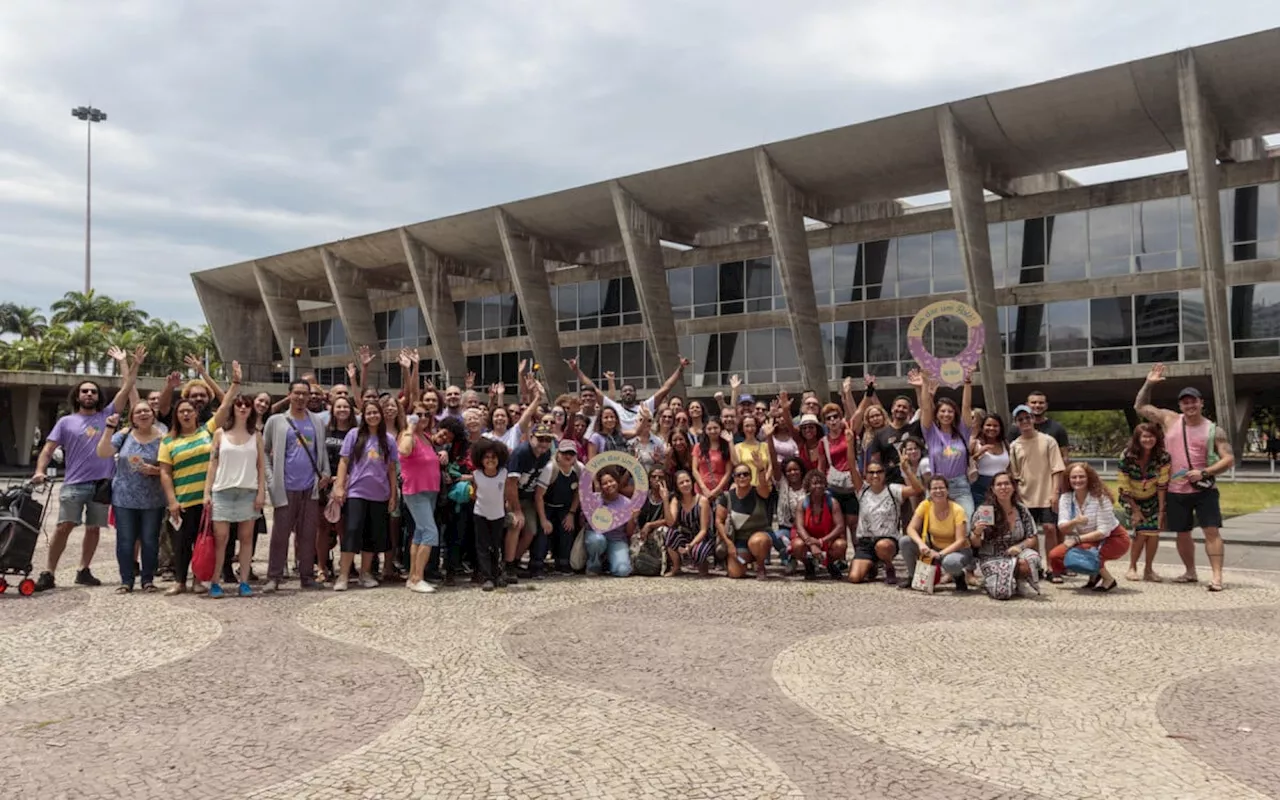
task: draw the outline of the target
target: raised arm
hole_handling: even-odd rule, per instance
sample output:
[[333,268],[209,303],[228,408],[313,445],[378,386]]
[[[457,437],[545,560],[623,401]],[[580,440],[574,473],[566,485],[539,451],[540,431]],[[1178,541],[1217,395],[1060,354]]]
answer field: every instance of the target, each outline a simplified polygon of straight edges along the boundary
[[1162,363],[1157,363],[1151,369],[1143,385],[1136,396],[1133,407],[1138,414],[1148,420],[1166,427],[1174,421],[1177,415],[1175,412],[1155,406],[1151,401],[1151,396],[1157,383],[1165,381],[1164,371],[1166,366]]
[[580,383],[580,389],[592,389],[598,396],[605,397],[598,387],[579,367],[579,361],[575,358],[565,360],[566,365],[578,376]]
[[617,396],[617,390],[615,374],[613,371],[607,371],[603,374],[606,381],[606,392],[605,397],[616,402]]
[[205,366],[204,362],[198,357],[194,355],[187,355],[184,360],[185,364],[197,373],[203,381],[207,384],[214,399],[220,402],[223,401],[224,391],[211,376]]
[[235,398],[240,392],[242,372],[238,361],[232,361],[232,379],[227,391],[222,395],[220,404],[213,419],[214,427],[219,428],[225,425],[230,416],[233,403]]
[[525,376],[532,385],[524,389],[520,394],[531,393],[527,406],[516,424],[522,439],[528,438],[528,433],[539,406],[544,398],[543,386],[531,376]]
[[96,455],[100,458],[109,458],[115,455],[116,451],[112,444],[112,439],[117,429],[120,418],[118,413],[107,416],[102,434],[97,443],[96,450]]
[[739,375],[735,374],[730,377],[731,396],[729,407],[736,409],[738,404],[743,383]]
[[146,347],[141,345],[135,350],[133,364],[129,363],[127,355],[121,348],[114,346],[108,350],[108,355],[118,363],[118,373],[123,376],[121,388],[110,403],[116,411],[123,409],[131,396],[136,382],[137,371],[146,353]]
[[690,360],[680,355],[678,366],[667,379],[652,396],[653,404],[655,408],[661,404],[674,389],[681,379],[684,371],[690,363]]
[[171,410],[175,393],[182,384],[182,377],[180,372],[176,371],[172,371],[167,377],[164,389],[161,394],[156,412],[156,419],[162,419],[167,418]]
[[933,428],[934,407],[932,382],[917,369],[912,369],[908,374],[908,383],[916,388],[918,404],[920,412],[920,422],[922,429]]
[[956,430],[959,431],[969,428],[972,417],[972,368],[966,367],[964,370],[961,409],[961,413],[960,417],[956,422]]
[[844,397],[846,414],[850,421],[850,428],[856,433],[861,433],[864,427],[865,414],[873,407],[881,405],[876,393],[875,382],[875,376],[869,373],[865,377],[866,389],[861,400],[850,414],[849,405],[852,399],[851,392]]

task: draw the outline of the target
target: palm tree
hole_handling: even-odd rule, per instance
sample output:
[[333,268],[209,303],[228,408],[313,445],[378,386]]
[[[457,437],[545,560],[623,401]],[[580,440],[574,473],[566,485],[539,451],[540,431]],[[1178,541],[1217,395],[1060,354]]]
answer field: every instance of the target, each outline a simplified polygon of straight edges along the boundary
[[105,302],[102,310],[106,318],[98,320],[105,323],[113,330],[120,331],[141,328],[150,317],[148,313],[137,308],[135,302],[130,300],[116,301],[104,297]]
[[27,338],[24,338],[9,342],[0,341],[0,368],[15,370],[40,370],[44,368],[43,355],[43,346],[40,341]]
[[186,355],[194,351],[195,333],[176,322],[157,319],[152,319],[141,331],[148,353],[148,360],[156,364],[171,365],[180,365]]
[[48,327],[46,319],[35,307],[6,303],[0,310],[0,333],[15,333],[24,338],[37,339],[43,336]]
[[100,322],[85,322],[70,330],[62,346],[67,358],[67,365],[72,368],[78,365],[83,365],[85,372],[89,372],[93,363],[99,359],[107,347],[106,329]]
[[79,322],[83,323],[94,322],[104,323],[109,321],[111,308],[115,303],[108,297],[97,294],[95,290],[91,289],[87,292],[69,291],[60,299],[51,304],[50,310],[54,312],[50,322],[61,323]]
[[208,324],[202,324],[195,333],[192,342],[193,351],[202,357],[207,354],[210,372],[216,372],[221,363],[221,357],[214,337]]

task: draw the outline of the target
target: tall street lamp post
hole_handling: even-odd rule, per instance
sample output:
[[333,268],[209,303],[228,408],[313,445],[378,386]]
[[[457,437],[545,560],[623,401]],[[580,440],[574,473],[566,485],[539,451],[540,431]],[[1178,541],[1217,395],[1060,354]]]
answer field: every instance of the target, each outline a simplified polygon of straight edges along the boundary
[[85,255],[84,282],[86,295],[91,289],[91,264],[90,249],[91,227],[91,154],[92,124],[107,121],[107,114],[99,109],[89,106],[82,106],[71,109],[72,116],[86,122],[87,136],[86,183]]

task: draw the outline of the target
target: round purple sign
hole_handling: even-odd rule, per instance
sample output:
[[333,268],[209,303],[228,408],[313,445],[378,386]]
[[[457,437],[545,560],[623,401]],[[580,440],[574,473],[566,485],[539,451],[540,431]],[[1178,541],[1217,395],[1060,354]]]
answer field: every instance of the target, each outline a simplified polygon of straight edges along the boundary
[[[610,451],[596,455],[584,466],[585,473],[579,487],[582,511],[592,529],[601,532],[615,530],[626,525],[636,510],[646,502],[649,489],[648,476],[641,463],[634,456],[622,451]],[[595,476],[600,470],[607,467],[615,467],[627,471],[632,477],[634,492],[631,498],[621,497],[628,502],[624,505],[620,504],[617,508],[610,508],[604,505],[602,496],[593,487]]]
[[[963,302],[956,300],[934,302],[920,310],[911,321],[907,330],[909,350],[924,372],[951,387],[957,387],[963,383],[965,373],[975,369],[983,349],[985,329],[981,317],[975,309]],[[967,324],[968,330],[967,344],[960,353],[954,356],[940,358],[932,354],[924,345],[923,336],[930,322],[946,316],[958,317]]]

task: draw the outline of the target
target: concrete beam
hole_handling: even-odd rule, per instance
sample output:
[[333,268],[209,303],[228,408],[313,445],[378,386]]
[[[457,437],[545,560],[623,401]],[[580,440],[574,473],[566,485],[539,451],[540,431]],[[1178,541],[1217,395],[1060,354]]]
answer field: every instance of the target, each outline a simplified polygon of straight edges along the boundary
[[517,296],[534,355],[550,392],[553,396],[567,391],[570,378],[569,371],[562,358],[556,319],[550,293],[550,286],[544,264],[545,253],[544,244],[538,237],[524,233],[504,209],[496,208],[495,218],[508,267],[509,274]]
[[942,107],[938,113],[939,134],[949,189],[955,228],[965,271],[967,301],[983,318],[985,339],[979,374],[987,408],[997,413],[1007,414],[1009,410],[1007,385],[998,324],[998,309],[991,259],[986,203],[983,196],[983,167],[949,107]]
[[1269,157],[1269,148],[1264,138],[1259,136],[1246,139],[1232,141],[1228,146],[1228,154],[1224,161],[1235,162],[1244,162],[1253,161]]
[[360,270],[342,260],[323,246],[319,250],[332,298],[342,322],[350,350],[353,355],[357,354],[361,346],[367,346],[376,351],[380,350],[372,310],[369,298],[367,285],[363,283]]
[[[1241,428],[1237,423],[1235,383],[1233,371],[1233,345],[1231,336],[1220,211],[1220,177],[1216,159],[1222,139],[1222,132],[1200,79],[1192,50],[1182,50],[1177,55],[1179,93],[1191,199],[1195,214],[1198,260],[1205,305],[1205,323],[1213,381],[1214,409],[1217,423],[1237,437]],[[1232,441],[1239,453],[1243,442]]]
[[1058,172],[1012,178],[1000,178],[989,176],[986,188],[1003,198],[1060,191],[1066,189],[1078,187],[1080,183],[1066,174]]
[[192,280],[205,317],[224,363],[236,360],[241,361],[245,381],[270,381],[273,361],[270,343],[274,334],[264,304],[224,292],[193,275]]
[[[644,320],[650,354],[660,376],[668,376],[680,366],[680,356],[674,317],[666,277],[663,249],[660,240],[664,228],[662,222],[640,206],[618,181],[612,181],[610,188],[630,272]],[[675,391],[681,396],[685,395],[683,381]]]
[[416,296],[436,353],[436,357],[451,382],[460,382],[466,374],[466,361],[454,311],[452,294],[447,277],[448,273],[448,261],[414,238],[402,227],[400,235]]
[[[39,424],[41,389],[37,386],[19,386],[0,392],[0,419],[5,420],[0,425],[0,462],[10,466],[30,466],[35,429]],[[42,436],[47,435],[48,431],[42,431]]]
[[820,391],[829,381],[814,291],[804,216],[820,218],[811,213],[813,206],[778,169],[762,146],[755,151],[757,175],[774,248],[774,256],[787,302],[787,315],[796,348],[803,384]]
[[295,360],[296,367],[300,370],[311,370],[313,365],[306,330],[297,301],[297,293],[287,286],[283,280],[264,269],[255,262],[253,266],[254,275],[279,351],[287,362],[292,342],[303,350]]

